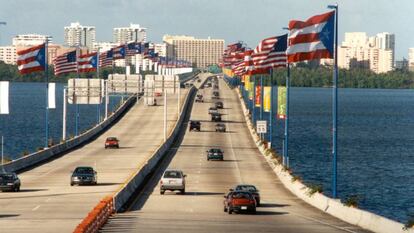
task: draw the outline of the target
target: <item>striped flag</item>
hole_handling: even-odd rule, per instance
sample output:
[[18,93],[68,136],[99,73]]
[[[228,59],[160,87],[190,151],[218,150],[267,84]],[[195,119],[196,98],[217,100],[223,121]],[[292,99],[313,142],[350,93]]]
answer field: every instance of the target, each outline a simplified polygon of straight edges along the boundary
[[97,65],[98,63],[97,58],[97,54],[96,52],[94,53],[90,53],[79,56],[78,61],[78,66],[79,72],[93,72],[97,70]]
[[233,73],[239,76],[243,75],[245,72],[245,64],[244,60],[242,60],[238,62],[233,64],[232,67],[232,69]]
[[139,42],[130,42],[132,43],[128,43],[126,47],[126,56],[132,56],[136,54],[140,54],[141,52],[141,43]]
[[69,52],[68,52],[62,55],[56,57],[54,61],[54,73],[56,76],[62,74],[73,72],[77,72],[77,67],[76,50],[73,51]]
[[18,56],[17,61],[18,69],[20,73],[20,74],[24,74],[31,73],[37,71],[43,71],[45,70],[46,60],[46,48],[45,44],[41,44],[41,45],[36,46],[23,50],[18,51],[17,54]]
[[100,53],[99,58],[99,66],[101,67],[112,66],[113,56],[113,52],[112,50],[108,50],[108,51]]
[[288,63],[310,60],[326,58],[333,58],[334,50],[334,30],[335,10],[327,13],[311,17],[306,22],[293,20],[289,22],[289,45],[287,51]]
[[121,46],[118,46],[112,49],[113,55],[113,60],[122,59],[126,58],[125,57],[125,47],[127,46],[123,45],[119,45]]
[[268,73],[271,68],[282,67],[286,67],[286,60],[287,38],[287,34],[284,35],[272,37],[262,40],[256,48],[251,56],[253,61],[253,68],[249,66],[250,74],[255,74]]

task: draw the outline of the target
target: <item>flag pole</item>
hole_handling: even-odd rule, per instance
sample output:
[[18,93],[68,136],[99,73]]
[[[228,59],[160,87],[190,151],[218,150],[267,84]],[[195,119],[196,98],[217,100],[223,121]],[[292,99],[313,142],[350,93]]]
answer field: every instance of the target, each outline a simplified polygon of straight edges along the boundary
[[254,76],[253,81],[253,89],[252,104],[252,121],[254,129],[256,127],[255,120],[255,106],[256,90],[256,79]]
[[[100,77],[100,73],[99,62],[100,56],[99,51],[100,53],[100,49],[98,46],[97,52],[96,59],[97,57],[96,71],[97,79],[99,80],[100,86],[102,83]],[[102,86],[100,91],[99,89],[100,94],[99,97],[100,95],[99,103],[97,105],[97,124],[101,123],[100,122],[101,109],[102,93]]]
[[338,56],[337,51],[338,53],[337,45],[338,47],[338,4],[330,5],[327,7],[335,10],[335,25],[334,34],[335,38],[334,51],[334,61],[333,84],[333,127],[332,131],[333,135],[332,140],[333,140],[332,151],[333,158],[332,159],[332,197],[337,199],[337,156],[338,158],[337,151],[337,136],[338,132],[337,128],[338,120],[338,65],[337,67]]
[[273,124],[272,120],[273,116],[273,68],[270,68],[269,75],[270,73],[270,106],[269,123],[269,141],[270,145],[269,149],[272,145],[272,140],[273,128],[272,130]]
[[[76,100],[75,105],[75,136],[78,136],[79,132],[78,127],[79,129],[79,106],[77,102],[77,99],[74,100]],[[78,45],[76,48],[76,60],[79,55],[79,51],[80,49]],[[78,63],[76,63],[77,65],[77,79],[80,79],[80,77]],[[74,96],[75,94],[76,87],[74,85]],[[75,82],[73,83],[75,84],[77,82]]]
[[48,140],[49,138],[49,105],[48,107],[49,101],[49,86],[48,67],[48,38],[46,38],[45,47],[45,65],[46,83],[46,99],[45,118],[45,133],[46,139],[45,144],[45,148],[48,148],[49,146]]
[[287,67],[286,86],[286,107],[285,126],[285,130],[284,135],[285,133],[284,148],[283,146],[284,151],[283,155],[284,159],[283,163],[288,169],[289,167],[289,157],[288,150],[289,130],[289,118],[290,118],[289,114],[289,110],[290,92],[290,65],[291,64],[287,63]]
[[[259,97],[260,101],[260,120],[263,120],[263,73],[260,78],[260,99]],[[262,140],[264,140],[264,135],[262,132],[261,138],[262,136]]]

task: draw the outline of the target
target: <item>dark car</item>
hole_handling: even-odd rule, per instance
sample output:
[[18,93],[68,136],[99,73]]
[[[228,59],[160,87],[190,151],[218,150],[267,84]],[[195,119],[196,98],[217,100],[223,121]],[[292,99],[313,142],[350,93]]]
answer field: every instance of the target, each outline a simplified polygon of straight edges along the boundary
[[207,158],[208,162],[210,160],[219,160],[223,161],[224,158],[223,155],[224,152],[221,149],[217,148],[212,148],[205,152],[207,152]]
[[216,102],[215,103],[215,107],[218,109],[223,109],[223,103],[220,101]]
[[230,191],[246,191],[251,193],[255,199],[256,201],[257,206],[261,205],[260,204],[260,196],[259,191],[254,185],[246,184],[237,185],[234,189],[230,189]]
[[192,130],[200,131],[201,129],[201,125],[200,121],[190,121],[189,131],[194,131]]
[[86,184],[95,185],[97,184],[97,172],[91,167],[86,167],[81,166],[83,167],[77,167],[73,172],[71,177],[70,184],[72,186],[76,184],[78,185],[82,185]]
[[219,92],[217,91],[213,91],[212,94],[212,99],[219,99],[220,97],[219,96]]
[[110,148],[119,148],[119,140],[115,137],[108,137],[105,142],[105,149]]
[[250,192],[242,191],[232,191],[225,195],[224,198],[224,212],[228,212],[228,214],[232,214],[232,212],[236,212],[238,213],[243,211],[252,213],[256,213],[256,202],[253,196]]
[[16,173],[7,172],[5,173],[0,173],[0,190],[3,191],[12,191],[16,192],[20,191],[20,188],[21,184],[20,180],[16,174]]
[[201,94],[197,94],[195,101],[196,102],[204,102],[203,97],[203,95]]
[[215,131],[218,132],[226,132],[226,128],[225,124],[221,123],[217,123],[215,126]]
[[212,121],[217,122],[218,122],[222,121],[221,114],[219,113],[212,113],[211,116]]

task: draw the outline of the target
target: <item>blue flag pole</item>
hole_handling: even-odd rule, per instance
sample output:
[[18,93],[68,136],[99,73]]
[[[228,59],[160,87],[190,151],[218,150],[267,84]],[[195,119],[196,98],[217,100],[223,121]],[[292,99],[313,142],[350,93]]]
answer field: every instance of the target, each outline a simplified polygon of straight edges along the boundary
[[335,38],[334,51],[334,62],[333,85],[333,126],[332,131],[333,135],[332,140],[333,140],[332,151],[333,158],[332,159],[332,197],[337,199],[337,156],[338,158],[337,151],[337,138],[338,110],[338,70],[337,61],[338,57],[337,54],[338,48],[337,50],[338,40],[338,4],[334,5],[329,5],[328,8],[335,10],[335,27],[334,34]]
[[253,91],[252,106],[252,122],[254,127],[256,126],[255,121],[255,106],[256,90],[256,80],[254,76],[253,81]]
[[270,106],[269,123],[269,139],[270,145],[269,149],[272,145],[272,140],[273,128],[272,130],[273,124],[272,120],[273,116],[273,69],[271,68],[269,73],[270,77]]
[[[79,132],[79,106],[76,99],[75,106],[75,136],[78,136]],[[76,49],[76,61],[80,53],[80,49],[78,46]],[[77,79],[80,79],[80,77],[78,63],[77,64]],[[75,84],[74,87],[76,90]],[[76,83],[75,81],[74,84]]]
[[45,138],[46,136],[45,146],[46,148],[49,147],[49,108],[48,104],[49,96],[49,85],[48,66],[48,38],[46,38],[45,47],[45,65],[46,83],[46,99],[45,118]]
[[284,135],[285,133],[284,148],[284,154],[283,152],[284,160],[284,164],[288,169],[289,167],[289,156],[288,152],[289,138],[289,117],[290,119],[289,113],[290,85],[290,65],[291,64],[287,63],[287,67],[286,86],[286,107],[285,126],[285,130]]
[[[260,80],[260,120],[263,120],[263,106],[264,108],[263,101],[263,75],[261,75]],[[262,139],[264,139],[264,134],[260,135],[262,136]]]

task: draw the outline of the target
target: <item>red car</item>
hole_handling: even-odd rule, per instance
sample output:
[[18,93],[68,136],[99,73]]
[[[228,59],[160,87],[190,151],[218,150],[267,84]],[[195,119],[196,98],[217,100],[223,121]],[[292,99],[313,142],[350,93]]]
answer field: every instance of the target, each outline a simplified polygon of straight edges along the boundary
[[119,140],[115,137],[108,137],[105,142],[105,149],[109,147],[110,148],[119,148]]
[[247,212],[255,214],[256,212],[256,202],[254,197],[250,192],[242,191],[233,191],[228,193],[228,194],[224,196],[224,212],[228,212],[228,214],[233,214],[231,213],[235,212],[239,213],[244,211]]

